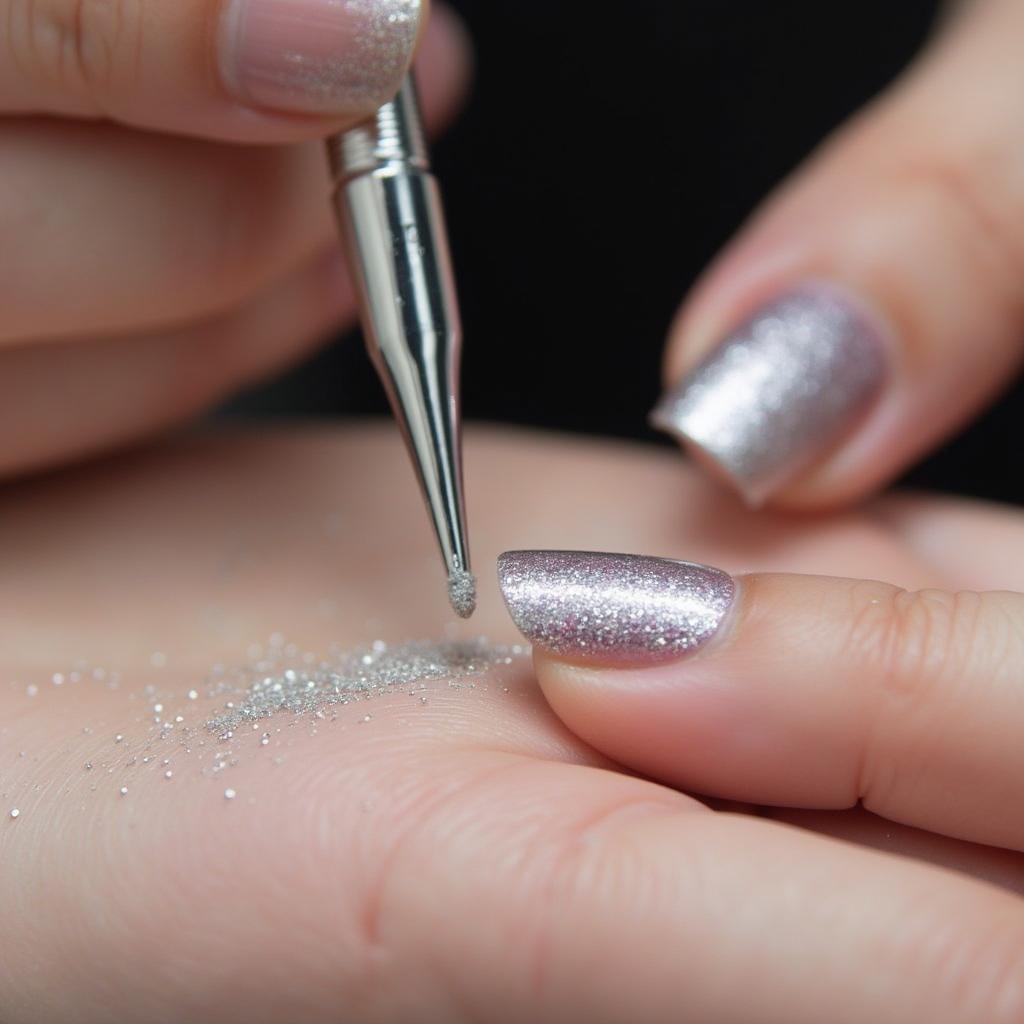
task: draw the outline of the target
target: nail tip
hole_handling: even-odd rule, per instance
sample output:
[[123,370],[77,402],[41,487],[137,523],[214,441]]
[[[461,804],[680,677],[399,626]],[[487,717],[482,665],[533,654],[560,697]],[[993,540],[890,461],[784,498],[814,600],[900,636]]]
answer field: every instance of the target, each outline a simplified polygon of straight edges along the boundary
[[754,511],[764,507],[783,486],[781,481],[769,487],[743,478],[740,466],[730,466],[728,462],[712,445],[703,441],[672,420],[671,415],[662,410],[660,403],[648,416],[648,423],[654,428],[674,440],[687,455],[719,483],[738,496],[745,506]]

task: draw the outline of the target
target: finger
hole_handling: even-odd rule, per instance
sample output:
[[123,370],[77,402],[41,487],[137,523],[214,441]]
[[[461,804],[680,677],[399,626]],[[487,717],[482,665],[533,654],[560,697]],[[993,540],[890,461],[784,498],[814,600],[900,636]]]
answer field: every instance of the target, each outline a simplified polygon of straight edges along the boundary
[[[472,804],[448,802],[402,846],[380,891],[373,935],[397,963],[419,965],[403,977],[435,979],[413,990],[426,1006],[458,1007],[460,1018],[496,1021],[690,1021],[696,1024],[818,1024],[822,1022],[1016,1022],[1024,1011],[1024,910],[1012,896],[934,868],[863,850],[749,817],[713,814],[641,783],[571,766],[505,768],[498,782],[475,784]],[[497,806],[503,814],[490,818],[481,808]]]
[[670,389],[652,418],[751,502],[820,507],[845,502],[879,486],[958,427],[1006,384],[1020,362],[1024,320],[1019,282],[1024,274],[1024,135],[1024,68],[1017,43],[1024,31],[1024,7],[1015,0],[982,0],[966,7],[919,65],[892,93],[839,134],[798,178],[777,195],[732,246],[691,299],[674,330],[666,367]]
[[537,647],[537,674],[554,709],[584,740],[623,765],[695,792],[763,804],[824,808],[863,806],[890,819],[973,841],[1024,849],[1024,745],[1020,741],[1024,712],[1024,594],[907,592],[887,584],[820,577],[753,575],[736,581],[719,570],[661,559],[582,553],[520,552],[503,555],[498,566],[503,592],[517,625]]
[[955,839],[932,832],[895,823],[858,807],[837,811],[773,808],[758,808],[756,814],[761,817],[794,825],[826,836],[948,868],[1006,889],[1020,896],[1024,896],[1024,853]]
[[247,307],[196,326],[137,337],[38,346],[29,344],[0,350],[0,435],[8,439],[0,451],[0,477],[42,468],[105,451],[155,433],[206,408],[233,391],[281,369],[324,340],[353,307],[353,298],[344,266],[333,253],[250,303]]
[[427,9],[426,0],[370,0],[358,4],[321,0],[139,0],[117,3],[87,0],[0,0],[0,110],[10,113],[40,113],[107,118],[147,129],[259,142],[314,138],[365,118],[396,92],[410,61]]
[[[0,341],[84,335],[179,324],[229,311],[330,244],[336,235],[329,202],[330,189],[322,145],[244,147],[175,139],[108,126],[73,125],[50,119],[15,119],[6,125],[0,151],[0,214],[5,242],[0,258]],[[436,129],[450,116],[464,85],[457,63],[437,63],[422,81],[427,123]]]
[[969,499],[905,494],[893,494],[880,497],[870,508],[878,519],[893,528],[921,558],[965,587],[981,590],[1003,589],[1024,592],[1024,521],[1018,509]]

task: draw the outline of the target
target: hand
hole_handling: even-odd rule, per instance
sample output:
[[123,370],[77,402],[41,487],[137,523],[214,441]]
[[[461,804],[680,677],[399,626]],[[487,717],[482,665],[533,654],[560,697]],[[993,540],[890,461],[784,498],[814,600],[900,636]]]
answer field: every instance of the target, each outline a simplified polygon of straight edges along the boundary
[[420,33],[420,76],[427,116],[435,127],[450,114],[466,81],[467,46],[451,15],[439,8],[427,27],[416,0],[368,0],[357,5],[318,0],[0,0],[0,223],[4,227],[0,276],[0,477],[107,449],[185,418],[238,388],[297,359],[354,312],[353,296],[338,257],[322,138],[366,117],[396,90]]
[[842,129],[800,173],[769,201],[698,286],[672,331],[665,372],[669,392],[653,418],[753,503],[816,509],[850,502],[878,488],[959,428],[1012,379],[1024,349],[1024,227],[1024,67],[1018,49],[1024,29],[1024,6],[1017,0],[968,0],[951,6],[945,24],[921,59],[880,100]]
[[[663,673],[660,698],[640,674],[578,673],[539,655],[546,692],[579,733],[658,777],[727,794],[820,808],[850,807],[860,792],[850,779],[868,708],[878,712],[869,796],[880,811],[937,829],[925,831],[858,811],[721,808],[628,774],[570,733],[547,708],[525,660],[457,689],[443,681],[338,708],[335,722],[269,718],[270,744],[248,729],[221,743],[200,727],[228,699],[186,698],[214,666],[245,663],[247,646],[280,631],[302,650],[435,635],[450,615],[434,544],[399,439],[390,429],[200,438],[8,490],[1,508],[8,545],[0,578],[0,794],[0,1017],[8,1024],[191,1021],[631,1021],[990,1024],[1020,1021],[1024,916],[1024,862],[1019,853],[1019,770],[1014,772],[1012,679],[1001,689],[959,660],[970,695],[943,678],[882,692],[861,645],[810,677],[827,651],[829,616],[809,638],[804,662],[784,662],[785,648],[819,610],[791,608],[822,581],[764,581],[719,647]],[[776,568],[892,579],[908,586],[1024,587],[1020,517],[982,506],[927,500],[888,503],[856,515],[794,521],[745,513],[660,452],[492,433],[471,436],[467,456],[482,610],[462,631],[515,642],[490,569],[501,549],[526,546],[641,549],[758,571]],[[169,696],[163,712],[198,730],[189,747],[159,734],[146,684]],[[107,671],[102,680],[69,679],[78,660]],[[949,833],[998,839],[1011,850],[950,838]],[[892,635],[909,651],[914,618]],[[777,635],[764,629],[788,606]]]

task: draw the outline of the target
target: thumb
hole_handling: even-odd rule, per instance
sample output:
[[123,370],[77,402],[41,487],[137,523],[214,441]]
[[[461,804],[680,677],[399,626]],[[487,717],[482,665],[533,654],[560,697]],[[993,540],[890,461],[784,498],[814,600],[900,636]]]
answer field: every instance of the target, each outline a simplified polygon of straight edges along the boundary
[[516,552],[501,556],[501,588],[517,625],[536,646],[537,675],[554,710],[587,742],[619,763],[692,792],[761,804],[823,808],[853,807],[858,801],[884,817],[963,839],[1024,850],[1024,749],[1019,736],[1024,713],[1024,594],[909,592],[882,583],[791,575],[751,575],[735,580],[719,570],[666,559],[573,552]]
[[0,112],[111,118],[138,127],[248,141],[281,141],[317,136],[362,119],[394,95],[410,63],[426,12],[427,0],[362,0],[346,3],[321,0],[0,0]]

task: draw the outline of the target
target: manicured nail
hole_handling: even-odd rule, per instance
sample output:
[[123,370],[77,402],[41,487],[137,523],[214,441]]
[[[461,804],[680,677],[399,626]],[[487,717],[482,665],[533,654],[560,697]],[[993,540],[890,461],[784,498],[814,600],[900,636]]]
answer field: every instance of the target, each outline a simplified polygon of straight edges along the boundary
[[233,93],[246,104],[287,112],[329,115],[369,113],[395,95],[411,58],[420,25],[421,0],[228,0],[222,22],[221,55],[224,79]]
[[655,663],[674,660],[704,645],[716,633],[734,601],[736,586],[732,578],[718,569],[682,561],[634,555],[556,551],[520,551],[504,553],[498,560],[499,583],[512,618],[525,637],[538,646],[565,658],[614,665]]
[[716,467],[753,506],[761,504],[806,469],[854,427],[880,393],[885,373],[884,347],[877,329],[837,287],[811,285],[790,293],[759,310],[665,396],[651,415],[652,424],[677,438]]

